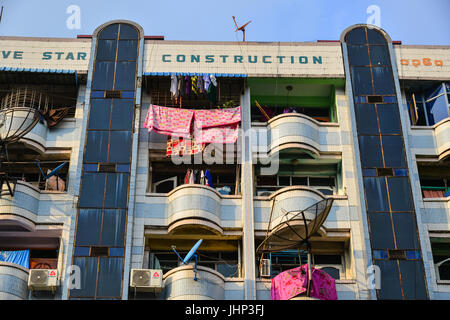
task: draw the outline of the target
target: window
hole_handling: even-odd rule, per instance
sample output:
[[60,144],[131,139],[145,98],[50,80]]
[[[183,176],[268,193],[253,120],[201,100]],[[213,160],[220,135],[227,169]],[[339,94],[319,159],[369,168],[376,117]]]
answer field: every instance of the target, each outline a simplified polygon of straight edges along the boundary
[[427,163],[418,163],[418,167],[419,175],[423,198],[442,198],[450,196],[450,164],[430,165],[425,164]]
[[336,177],[328,177],[306,176],[280,175],[275,176],[271,176],[257,175],[256,178],[256,187],[257,195],[264,196],[268,196],[273,192],[288,186],[308,186],[316,189],[321,192],[325,195],[332,195],[336,193]]
[[450,238],[430,238],[433,257],[434,267],[435,267],[436,279],[439,281],[445,280],[450,281]]

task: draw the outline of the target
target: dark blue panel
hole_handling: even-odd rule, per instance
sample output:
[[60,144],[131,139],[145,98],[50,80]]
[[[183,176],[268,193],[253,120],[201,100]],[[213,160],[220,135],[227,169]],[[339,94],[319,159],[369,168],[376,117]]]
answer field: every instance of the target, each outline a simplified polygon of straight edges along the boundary
[[381,134],[401,134],[400,121],[399,114],[397,104],[377,104],[377,108],[380,124]]
[[372,167],[376,168],[383,167],[383,162],[381,152],[381,145],[379,136],[359,136],[359,142],[361,158],[362,167]]
[[365,29],[363,28],[356,28],[347,33],[346,38],[346,43],[349,44],[366,44],[367,42],[366,38]]
[[399,263],[403,288],[405,299],[427,299],[426,289],[424,277],[424,272],[422,263],[420,260],[414,261],[407,261],[403,260],[398,262]]
[[138,32],[136,28],[130,25],[124,24],[122,24],[124,23],[120,24],[120,33],[119,38],[120,40],[131,39],[138,39]]
[[114,61],[116,57],[117,41],[118,40],[99,40],[98,43],[96,59],[97,61],[106,60],[110,61]]
[[385,250],[375,250],[373,251],[374,259],[381,260],[387,260],[388,258],[388,252]]
[[102,246],[124,246],[125,227],[126,219],[126,214],[125,210],[105,209],[104,211],[102,231]]
[[389,53],[387,46],[371,46],[369,47],[370,51],[370,55],[371,63],[374,66],[379,66],[383,65],[390,66],[390,62]]
[[119,24],[112,24],[103,29],[99,34],[99,39],[116,39],[118,36],[118,30]]
[[85,164],[83,165],[83,169],[84,171],[97,172],[98,170],[98,164]]
[[415,218],[411,211],[410,213],[393,213],[392,215],[397,245],[398,248],[407,249],[418,249],[418,244],[416,227]]
[[98,285],[97,296],[102,297],[121,297],[122,279],[122,274],[123,258],[100,258],[99,267],[99,272]]
[[103,202],[105,189],[105,183],[106,173],[94,173],[86,172],[83,173],[81,190],[80,199],[80,207],[87,207],[100,208],[103,206]]
[[91,98],[104,98],[105,96],[105,91],[92,91],[91,96]]
[[130,162],[131,150],[132,131],[111,131],[110,134],[111,142],[110,142],[108,162],[116,163],[117,162],[126,162],[124,163]]
[[98,258],[88,257],[75,257],[72,263],[80,268],[80,274],[81,278],[80,285],[80,289],[70,289],[70,297],[95,297],[96,281],[98,262]]
[[407,176],[408,174],[407,169],[394,169],[394,175],[397,176]]
[[134,124],[133,120],[134,120],[134,99],[114,99],[112,111],[111,126],[111,130],[132,130]]
[[364,180],[364,184],[367,207],[367,211],[389,211],[389,205],[386,184],[384,177],[365,177]]
[[392,211],[413,211],[413,205],[411,195],[410,185],[408,177],[390,177],[392,178],[387,178],[390,198],[391,207]]
[[120,248],[110,248],[109,251],[109,256],[112,257],[123,257],[124,255],[124,248],[122,247]]
[[373,104],[355,104],[356,119],[358,134],[379,134],[377,115],[375,107]]
[[352,87],[354,95],[370,95],[374,94],[372,83],[372,79],[371,72],[369,67],[355,67],[351,66],[352,76]]
[[408,260],[417,260],[421,259],[421,255],[419,250],[416,250],[412,251],[406,251],[406,256]]
[[105,201],[104,208],[126,208],[127,206],[128,186],[129,174],[125,173],[108,173],[106,187]]
[[116,172],[129,172],[130,170],[130,164],[117,164],[116,168]]
[[133,99],[135,94],[135,92],[133,91],[122,91],[121,96],[122,99]]
[[378,291],[379,295],[379,298],[384,299],[402,299],[402,294],[401,289],[399,272],[398,268],[397,261],[393,260],[376,260],[374,263],[380,267],[381,279],[380,290]]
[[371,243],[373,249],[394,249],[395,247],[392,225],[389,213],[368,213],[369,219],[369,225],[371,237]]
[[353,45],[349,45],[348,47],[347,45],[350,64],[353,66],[367,66],[370,64],[368,46],[366,45],[359,46]]
[[92,129],[97,130],[108,130],[110,126],[111,107],[111,103],[112,103],[111,99],[91,99],[91,103],[88,128],[92,130]]
[[114,90],[135,90],[136,67],[136,62],[135,61],[131,62],[117,62],[116,69],[116,74]]
[[404,152],[403,141],[402,136],[382,136],[383,148],[385,163],[386,167],[391,168],[400,167],[406,167],[406,164]]
[[74,256],[89,256],[90,252],[90,247],[84,247],[76,246],[74,252]]
[[375,177],[377,176],[377,172],[376,169],[362,169],[363,175],[365,177]]
[[393,79],[393,75],[391,67],[373,67],[372,70],[373,79],[374,87],[374,94],[379,95],[390,95],[396,93]]
[[115,63],[108,61],[101,61],[95,63],[95,67],[92,86],[92,90],[112,90],[113,88],[114,77]]
[[384,96],[383,99],[384,103],[396,103],[397,101],[396,96]]
[[85,149],[85,155],[84,162],[95,162],[93,163],[102,162],[107,162],[108,147],[109,135],[109,131],[88,131],[86,144]]
[[138,41],[136,40],[120,40],[118,46],[118,51],[117,60],[120,61],[128,60],[131,61],[136,61],[137,59],[137,49]]
[[80,209],[78,216],[76,239],[76,245],[100,245],[100,234],[102,219],[102,211],[99,209]]

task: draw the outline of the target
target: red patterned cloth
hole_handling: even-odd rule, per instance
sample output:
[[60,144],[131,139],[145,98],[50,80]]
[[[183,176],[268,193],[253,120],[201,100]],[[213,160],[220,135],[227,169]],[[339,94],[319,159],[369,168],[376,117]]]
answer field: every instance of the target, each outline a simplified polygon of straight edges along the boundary
[[[288,300],[307,291],[308,279],[308,271],[307,264],[302,266],[282,272],[272,279],[271,288],[271,300]],[[312,267],[312,275],[311,292],[310,296],[322,300],[337,300],[337,293],[334,279],[324,271]]]
[[173,108],[150,105],[145,121],[144,126],[149,132],[153,130],[157,133],[167,135],[177,136],[186,138],[190,138],[190,132],[194,111],[189,109]]
[[203,143],[198,143],[193,139],[188,139],[181,137],[170,137],[167,141],[166,156],[170,156],[174,155],[178,156],[189,155],[198,154],[196,153],[202,152],[205,146]]
[[241,107],[214,110],[194,110],[194,137],[198,142],[207,143],[236,143],[238,136],[238,125],[241,120]]

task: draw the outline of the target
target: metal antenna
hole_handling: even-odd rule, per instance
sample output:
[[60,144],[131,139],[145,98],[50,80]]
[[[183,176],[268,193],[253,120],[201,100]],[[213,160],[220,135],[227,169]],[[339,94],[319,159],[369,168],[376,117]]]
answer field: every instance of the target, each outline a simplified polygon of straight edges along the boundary
[[3,6],[1,7],[0,16],[0,24],[1,22],[3,11]]
[[249,21],[240,27],[238,25],[235,19],[235,16],[232,16],[233,19],[236,26],[236,28],[235,32],[238,32],[236,31],[241,30],[243,33],[243,42],[245,42],[245,27],[252,21]]

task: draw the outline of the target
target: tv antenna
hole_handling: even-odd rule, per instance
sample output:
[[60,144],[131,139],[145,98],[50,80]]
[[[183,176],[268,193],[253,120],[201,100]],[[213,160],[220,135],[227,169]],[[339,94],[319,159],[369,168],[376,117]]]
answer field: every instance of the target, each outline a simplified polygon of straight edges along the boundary
[[3,11],[3,6],[1,7],[0,16],[0,22],[1,22]]
[[243,42],[245,42],[245,28],[251,21],[251,20],[246,23],[240,27],[238,25],[235,19],[235,16],[232,16],[233,19],[236,26],[236,28],[235,32],[238,32],[236,31],[241,30],[243,33]]
[[191,249],[185,257],[183,260],[176,250],[176,246],[172,245],[172,250],[176,253],[179,259],[183,265],[188,265],[192,259],[193,258],[195,259],[194,270],[194,280],[197,281],[197,269],[198,257],[195,253],[201,244],[203,240],[204,239],[199,239],[196,243]]

